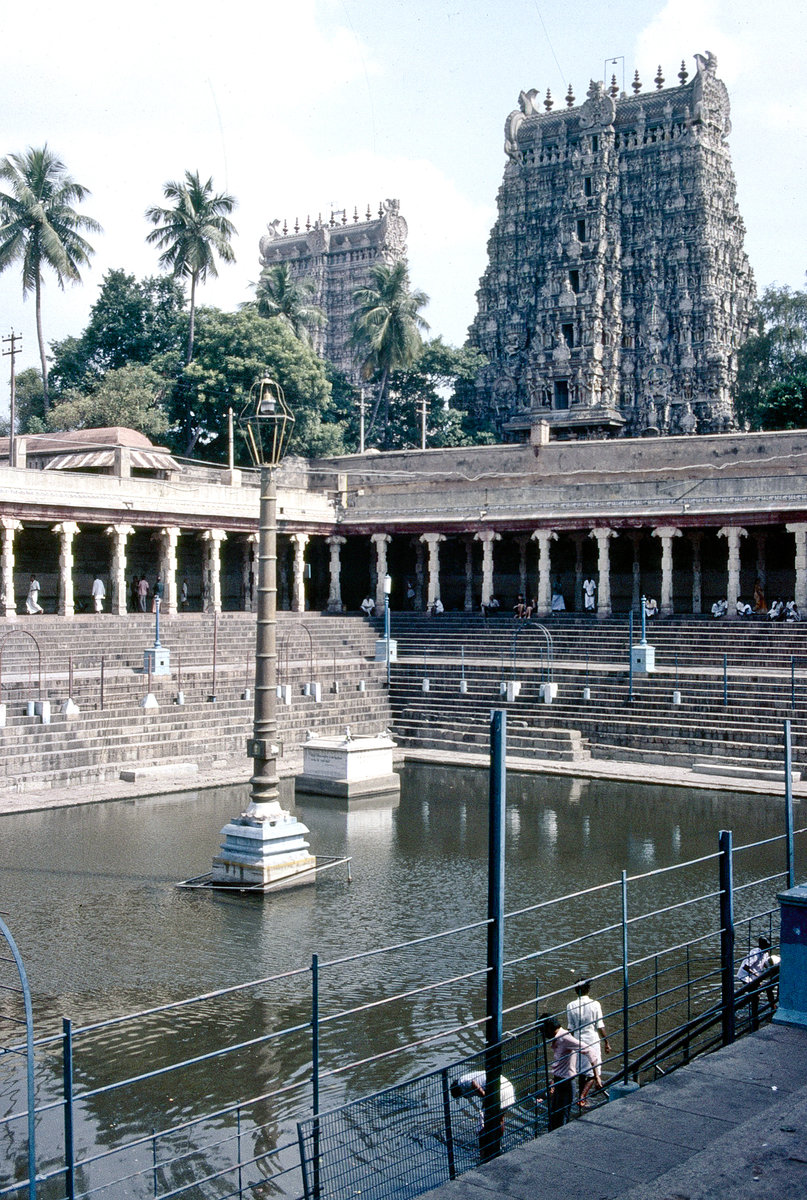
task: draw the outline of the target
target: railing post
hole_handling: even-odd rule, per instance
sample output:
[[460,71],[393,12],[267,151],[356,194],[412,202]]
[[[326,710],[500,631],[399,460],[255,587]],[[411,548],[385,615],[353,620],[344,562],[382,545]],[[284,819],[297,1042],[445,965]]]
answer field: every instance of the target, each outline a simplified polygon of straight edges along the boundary
[[795,681],[795,656],[791,656],[791,707],[794,711],[796,706]]
[[152,1174],[153,1196],[154,1200],[157,1200],[159,1193],[158,1171],[157,1150],[157,1142],[156,1129],[152,1128],[152,1136],[151,1140],[152,1148]]
[[63,1075],[64,1121],[65,1185],[65,1200],[75,1200],[75,1161],[74,1138],[72,1024],[69,1018],[63,1018]]
[[210,702],[216,703],[216,684],[217,662],[217,614],[213,613],[213,635],[212,658],[212,693],[209,698]]
[[504,884],[504,818],[506,783],[505,757],[506,753],[506,711],[491,710],[490,784],[489,791],[487,982],[486,997],[486,1037],[485,1068],[486,1080],[483,1107],[484,1122],[481,1144],[483,1162],[495,1157],[501,1152],[501,1112],[500,1091],[501,1069],[501,1043],[503,1035]]
[[719,879],[720,901],[722,1037],[723,1045],[732,1044],[735,1038],[734,983],[734,945],[735,939],[734,920],[732,831],[722,830],[719,834]]
[[456,1171],[451,1114],[450,1095],[447,1068],[440,1072],[443,1107],[445,1136],[449,1179],[453,1181],[456,1177]]
[[312,1013],[311,1017],[312,1035],[312,1108],[314,1119],[312,1133],[313,1178],[314,1198],[320,1195],[320,1176],[319,1149],[320,1135],[318,1118],[320,1105],[319,1080],[320,1053],[319,1048],[319,980],[318,954],[312,954]]
[[791,723],[789,719],[784,720],[784,767],[785,771],[786,847],[786,865],[788,882],[787,886],[789,890],[795,887],[794,827],[793,795],[792,790],[792,764]]
[[623,1034],[623,1066],[622,1077],[625,1084],[629,1083],[629,980],[628,957],[628,919],[627,896],[627,872],[623,870],[621,876],[621,913],[622,935],[622,966],[623,988],[622,1016]]
[[633,643],[633,637],[634,615],[632,609],[629,614],[629,685],[628,702],[632,704],[633,698],[633,657],[632,653]]
[[723,659],[723,698],[724,706],[728,707],[728,687],[727,664],[727,654],[724,654]]
[[105,658],[103,654],[101,657],[100,672],[100,710],[104,712],[104,694],[105,672]]
[[237,1131],[238,1178],[238,1192],[239,1200],[243,1199],[243,1163],[242,1140],[242,1124],[241,1107],[239,1106],[236,1111]]

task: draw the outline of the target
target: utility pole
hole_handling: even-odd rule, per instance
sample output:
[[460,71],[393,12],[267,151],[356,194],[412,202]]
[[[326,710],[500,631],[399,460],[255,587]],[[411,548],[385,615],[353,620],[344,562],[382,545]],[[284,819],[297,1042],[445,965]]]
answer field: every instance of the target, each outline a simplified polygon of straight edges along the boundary
[[2,351],[3,356],[10,356],[10,419],[9,442],[9,466],[14,467],[16,463],[15,432],[16,413],[15,386],[16,379],[15,372],[15,356],[21,349],[22,335],[16,335],[12,329],[10,335],[2,338],[2,343],[9,343],[9,348]]
[[422,399],[421,412],[421,449],[426,450],[426,432],[427,410],[427,398],[425,392]]
[[360,439],[359,450],[360,454],[364,454],[365,448],[365,389],[361,386],[360,391],[359,407],[360,411]]

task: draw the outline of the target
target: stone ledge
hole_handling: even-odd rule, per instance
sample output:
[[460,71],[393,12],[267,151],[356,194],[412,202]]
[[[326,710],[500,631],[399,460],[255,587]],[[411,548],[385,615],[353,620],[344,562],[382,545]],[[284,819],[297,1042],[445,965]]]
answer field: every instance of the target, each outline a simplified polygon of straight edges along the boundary
[[125,782],[135,782],[155,778],[192,775],[197,773],[199,769],[198,762],[178,762],[128,768],[120,770],[119,778]]

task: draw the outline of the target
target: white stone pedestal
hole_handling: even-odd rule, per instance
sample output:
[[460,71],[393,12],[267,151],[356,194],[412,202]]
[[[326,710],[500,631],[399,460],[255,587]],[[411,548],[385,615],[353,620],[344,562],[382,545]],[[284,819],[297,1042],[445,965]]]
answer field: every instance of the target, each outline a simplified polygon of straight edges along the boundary
[[148,674],[150,663],[152,675],[165,675],[170,674],[170,649],[162,647],[152,647],[144,651],[144,673]]
[[231,821],[222,830],[223,840],[220,853],[214,858],[212,875],[214,882],[235,887],[263,887],[269,884],[276,885],[277,889],[315,882],[316,857],[309,853],[309,843],[304,839],[309,829],[275,801],[264,804],[251,805],[247,811]]
[[303,773],[295,778],[295,791],[308,797],[320,797],[352,802],[370,798],[377,799],[380,793],[400,794],[400,778],[393,770],[393,758],[394,742],[387,736],[345,738],[315,738],[304,743]]
[[[375,644],[375,662],[387,662],[387,642],[385,638],[377,638]],[[397,640],[390,638],[389,643],[389,662],[397,662]]]
[[638,673],[655,673],[655,647],[646,643],[640,643],[635,645],[631,649],[631,660],[633,670]]

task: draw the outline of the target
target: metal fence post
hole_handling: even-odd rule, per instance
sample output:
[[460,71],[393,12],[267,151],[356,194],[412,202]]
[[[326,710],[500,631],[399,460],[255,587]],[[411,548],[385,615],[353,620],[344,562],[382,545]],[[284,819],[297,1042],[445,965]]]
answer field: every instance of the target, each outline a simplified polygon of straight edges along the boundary
[[486,1009],[485,1094],[483,1100],[484,1123],[481,1144],[483,1162],[497,1156],[501,1149],[501,1115],[500,1092],[501,1068],[501,1043],[503,1035],[504,884],[504,817],[506,786],[506,711],[491,710],[490,782],[489,791],[487,978]]
[[67,1018],[63,1018],[63,1084],[64,1106],[64,1142],[65,1164],[65,1190],[66,1200],[75,1200],[75,1162],[74,1139],[72,1022]]
[[101,657],[100,670],[100,710],[104,712],[104,694],[105,672],[105,658],[103,654]]
[[732,831],[722,830],[719,834],[719,846],[720,852],[719,867],[720,913],[721,943],[721,994],[722,1016],[722,1045],[732,1044],[735,1038],[734,986],[734,948],[735,938],[734,921]]
[[633,642],[633,637],[634,615],[632,609],[629,614],[629,685],[628,700],[631,704],[633,700],[633,658],[632,654]]
[[795,710],[796,705],[795,682],[795,656],[791,656],[791,708]]
[[312,1108],[314,1119],[312,1132],[313,1148],[313,1184],[315,1197],[319,1195],[319,1139],[320,1135],[318,1118],[320,1102],[319,1087],[319,982],[318,955],[312,954],[312,1014],[311,1018],[312,1032]]
[[629,1078],[629,982],[628,959],[628,920],[627,897],[627,872],[623,870],[621,876],[621,899],[622,953],[623,998],[622,1007],[623,1041],[623,1082],[628,1084]]
[[784,759],[785,781],[786,833],[786,865],[788,881],[788,890],[795,887],[794,829],[793,795],[792,790],[792,764],[791,723],[789,719],[784,720]]
[[724,706],[728,707],[728,687],[727,664],[727,654],[724,654],[723,659],[723,698]]
[[456,1171],[451,1114],[450,1097],[447,1069],[442,1069],[441,1074],[441,1086],[443,1106],[446,1147],[449,1179],[453,1181],[456,1177]]

